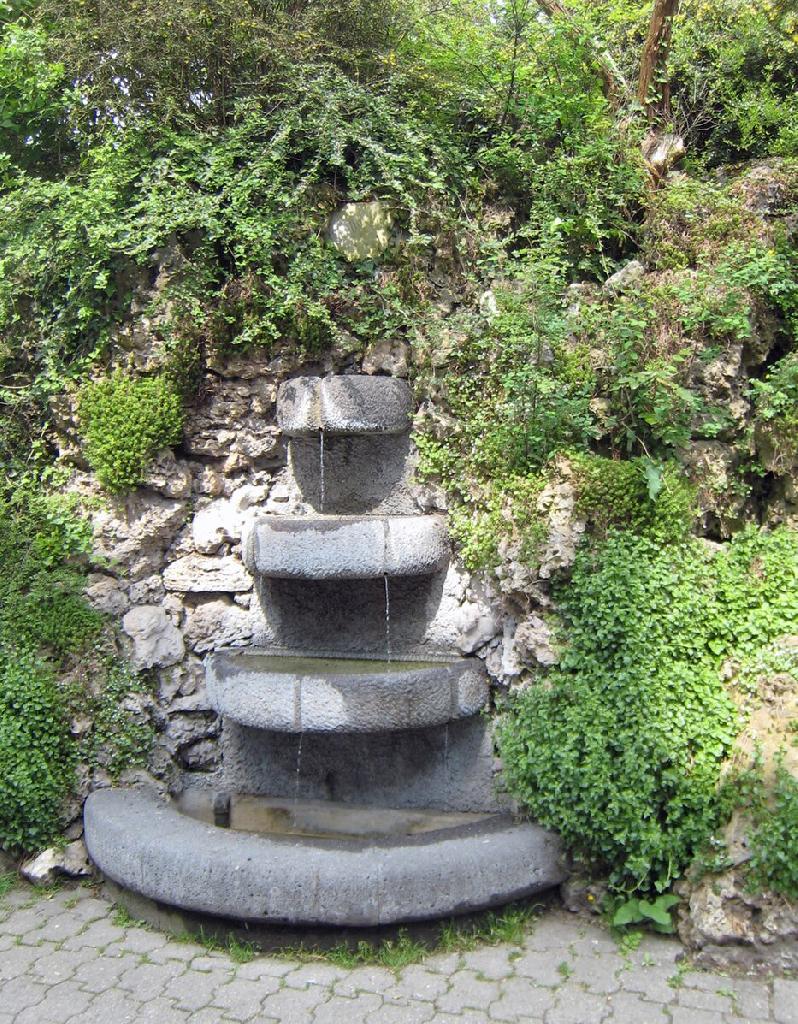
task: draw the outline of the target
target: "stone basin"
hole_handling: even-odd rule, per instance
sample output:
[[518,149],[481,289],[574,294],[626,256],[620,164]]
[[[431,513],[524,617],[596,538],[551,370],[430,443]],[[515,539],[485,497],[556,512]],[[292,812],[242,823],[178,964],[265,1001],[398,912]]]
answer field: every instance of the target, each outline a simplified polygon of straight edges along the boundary
[[388,516],[287,515],[259,515],[247,527],[243,541],[243,559],[250,571],[266,577],[316,580],[335,579],[365,579],[430,575],[445,568],[449,557],[448,531],[443,517],[435,515]]
[[[262,835],[283,835],[338,840],[380,839],[424,834],[486,821],[495,815],[489,813],[444,811],[421,808],[388,808],[319,800],[272,798],[249,794],[223,794],[229,815],[227,827],[239,831]],[[180,812],[207,824],[215,824],[219,812],[213,808],[219,795],[208,789],[195,787],[186,790],[173,801]]]
[[[85,839],[92,860],[107,877],[127,889],[155,901],[189,911],[260,924],[351,926],[364,927],[431,919],[470,912],[518,899],[558,884],[564,877],[559,839],[536,825],[515,822],[505,815],[478,815],[466,822],[430,811],[429,824],[444,825],[412,833],[404,811],[393,821],[397,828],[375,837],[340,838],[351,828],[356,810],[330,804],[328,822],[343,813],[344,829],[326,828],[322,838],[305,833],[244,831],[217,827],[182,812],[177,805],[146,789],[102,789],[89,794],[84,811]],[[304,819],[304,811],[283,814],[286,821]],[[371,810],[378,820],[383,812]]]
[[278,655],[250,648],[219,650],[206,659],[206,683],[209,703],[218,713],[248,727],[280,732],[377,732],[434,726],[476,714],[488,701],[489,686],[482,662],[472,657],[435,660],[382,660],[361,658]]
[[324,377],[297,377],[282,383],[277,396],[277,423],[287,437],[302,437],[317,436],[321,431],[330,435],[398,434],[409,431],[412,408],[412,397],[408,384],[396,378],[355,375]]

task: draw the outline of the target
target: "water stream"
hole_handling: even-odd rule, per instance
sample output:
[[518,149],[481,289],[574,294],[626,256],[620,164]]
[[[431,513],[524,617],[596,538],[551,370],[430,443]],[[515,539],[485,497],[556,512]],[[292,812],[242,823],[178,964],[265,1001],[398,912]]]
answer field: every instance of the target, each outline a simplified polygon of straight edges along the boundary
[[384,581],[385,603],[385,623],[386,645],[386,657],[388,662],[392,662],[391,635],[389,579],[387,574],[384,574]]
[[296,694],[299,716],[299,728],[296,759],[294,790],[294,804],[299,800],[301,776],[302,748],[303,742],[303,732],[301,716],[301,696],[302,680],[300,676],[298,680],[298,688]]
[[324,439],[324,430],[321,426],[319,429],[319,440],[320,444],[319,455],[320,464],[319,479],[320,500],[319,507],[319,512],[324,513],[325,496],[325,474],[324,451],[325,440]]

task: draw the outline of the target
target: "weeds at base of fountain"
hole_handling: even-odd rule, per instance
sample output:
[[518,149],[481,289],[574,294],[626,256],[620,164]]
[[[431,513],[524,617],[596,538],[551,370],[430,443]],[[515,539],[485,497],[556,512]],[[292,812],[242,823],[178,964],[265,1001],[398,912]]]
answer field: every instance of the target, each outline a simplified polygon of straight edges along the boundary
[[118,927],[138,927],[168,931],[173,941],[200,945],[209,952],[224,952],[236,963],[246,963],[261,956],[306,963],[329,963],[345,969],[367,966],[384,968],[396,971],[437,954],[470,952],[480,946],[511,945],[520,947],[552,900],[537,898],[510,904],[498,911],[488,910],[435,923],[421,923],[372,931],[372,938],[362,938],[346,929],[315,929],[312,941],[299,937],[294,928],[291,940],[284,941],[279,928],[269,929],[261,927],[250,930],[240,924],[183,913],[178,916],[183,927],[165,927],[162,919],[155,921],[140,916],[144,904],[157,908],[153,901],[136,898],[131,910],[126,904],[132,895],[112,885],[112,896],[116,900],[113,921]]

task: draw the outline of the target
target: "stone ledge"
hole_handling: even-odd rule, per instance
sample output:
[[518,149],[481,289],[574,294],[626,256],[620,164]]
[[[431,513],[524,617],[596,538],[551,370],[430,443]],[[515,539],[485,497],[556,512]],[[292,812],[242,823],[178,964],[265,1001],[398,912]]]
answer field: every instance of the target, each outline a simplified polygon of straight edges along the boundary
[[346,926],[370,926],[432,919],[475,911],[519,899],[556,885],[564,879],[559,838],[537,826],[496,816],[471,826],[385,840],[348,841],[259,835],[217,828],[188,817],[148,790],[105,789],[92,792],[85,805],[85,836],[89,853],[96,866],[115,883],[151,899],[186,910],[256,923]]
[[395,378],[360,375],[325,377],[299,377],[288,380],[281,385],[277,397],[277,422],[283,433],[290,437],[318,436],[320,431],[333,435],[400,434],[409,431],[412,408],[412,395],[406,382]]
[[448,531],[443,517],[426,515],[384,517],[330,516],[258,516],[250,523],[245,532],[243,544],[243,559],[248,569],[263,576],[276,578],[317,580],[334,579],[366,579],[429,575],[446,568],[449,556]]
[[396,661],[387,662],[358,659],[281,656],[250,649],[219,651],[209,656],[206,663],[206,683],[210,705],[219,713],[247,727],[283,732],[379,732],[439,725],[476,714],[488,702],[489,686],[482,662],[477,659],[457,659],[446,662]]

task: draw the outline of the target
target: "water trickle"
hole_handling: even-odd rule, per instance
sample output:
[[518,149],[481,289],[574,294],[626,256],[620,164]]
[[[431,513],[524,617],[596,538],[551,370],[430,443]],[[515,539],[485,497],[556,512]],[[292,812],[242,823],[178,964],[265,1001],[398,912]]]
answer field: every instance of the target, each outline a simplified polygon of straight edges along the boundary
[[384,578],[385,608],[385,623],[386,645],[386,657],[388,662],[392,661],[391,638],[390,608],[389,577],[385,573]]
[[320,506],[319,510],[323,513],[325,501],[325,475],[324,446],[325,442],[324,437],[324,430],[321,426],[319,429],[319,441],[320,445],[319,450],[320,467],[319,476]]
[[449,723],[447,722],[444,728],[443,759],[443,764],[445,783],[448,786],[448,770],[449,748]]
[[298,802],[300,790],[302,753],[303,733],[301,730],[298,735],[295,776],[294,793],[294,803]]
[[295,691],[296,710],[297,714],[299,727],[296,760],[294,788],[294,802],[298,802],[300,789],[303,736],[302,722],[301,717],[301,696],[302,680],[301,677],[297,680],[297,687]]

